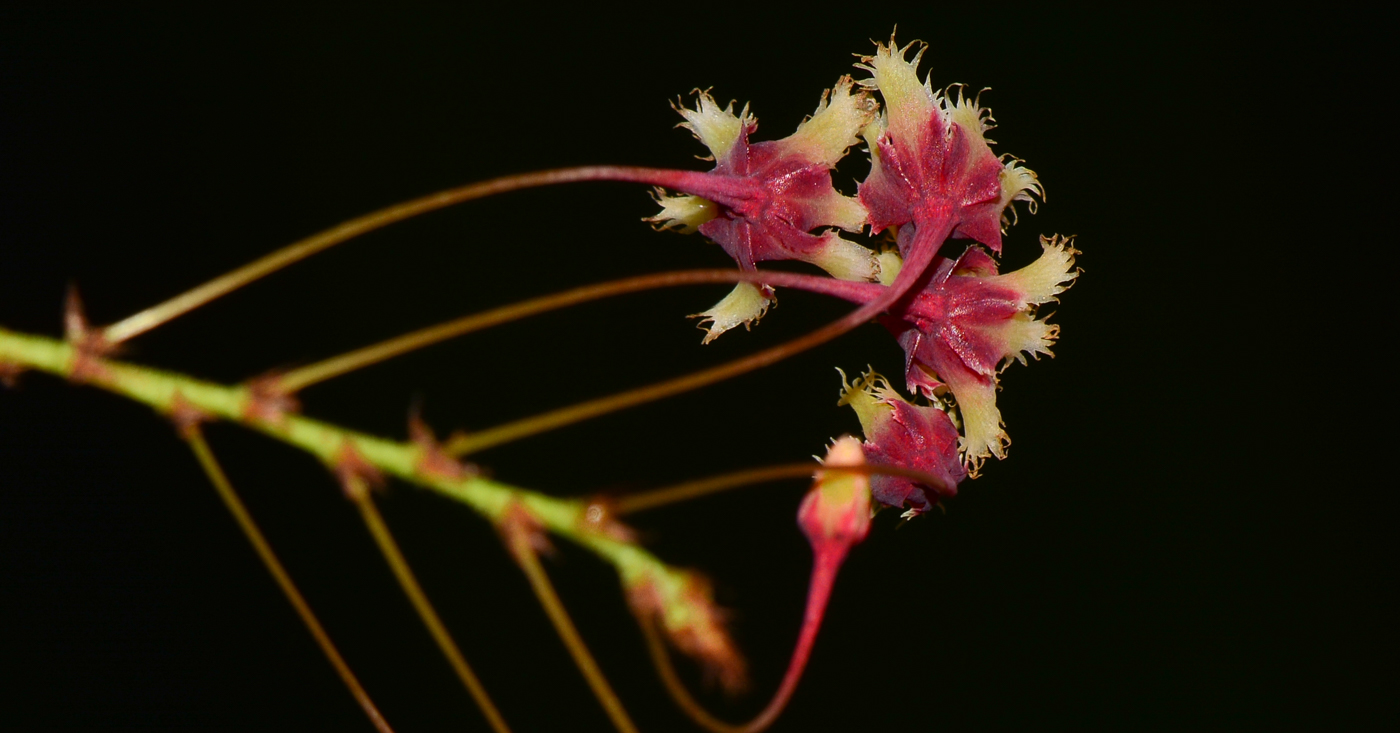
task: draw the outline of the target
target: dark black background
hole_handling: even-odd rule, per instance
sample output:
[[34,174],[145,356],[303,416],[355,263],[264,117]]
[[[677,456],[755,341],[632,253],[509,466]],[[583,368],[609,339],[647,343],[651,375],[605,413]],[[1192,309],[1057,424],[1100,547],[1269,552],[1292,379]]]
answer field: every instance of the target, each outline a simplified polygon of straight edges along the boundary
[[[1033,259],[1036,233],[1078,234],[1085,274],[1056,309],[1064,331],[1054,359],[1008,370],[1000,400],[1015,446],[942,512],[902,526],[884,514],[843,575],[807,678],[776,730],[1362,728],[1396,717],[1393,545],[1384,497],[1394,481],[1351,476],[1345,466],[1386,460],[1385,435],[1370,426],[1385,389],[1369,381],[1384,336],[1347,297],[1372,288],[1370,251],[1384,246],[1385,189],[1358,176],[1387,147],[1385,127],[1366,127],[1367,77],[1381,63],[1364,18],[1233,16],[1163,10],[1107,14],[1023,7],[799,8],[765,14],[738,5],[560,13],[528,5],[484,10],[99,9],[50,5],[0,15],[0,325],[56,335],[65,287],[77,282],[97,323],[111,322],[311,232],[392,202],[493,175],[593,162],[703,168],[668,102],[698,86],[754,105],[762,140],[785,136],[873,38],[926,39],[934,81],[982,87],[1002,126],[991,136],[1041,174],[1050,200],[1006,238],[1009,268]],[[32,374],[0,398],[0,728],[369,729],[167,425],[140,405]],[[642,224],[655,209],[640,186],[591,184],[518,193],[441,212],[360,238],[136,340],[129,358],[230,383],[514,299],[630,274],[727,263],[717,247]],[[478,334],[307,391],[306,413],[395,437],[415,399],[437,428],[481,427],[718,362],[809,330],[848,307],[790,291],[759,327],[704,347],[685,318],[725,292],[716,286],[633,296]],[[487,452],[478,458],[497,478],[561,495],[628,490],[819,453],[828,438],[859,427],[837,399],[837,367],[898,373],[902,354],[882,330],[872,326],[757,375]],[[230,426],[209,435],[247,501],[363,681],[398,731],[484,729],[484,723],[416,622],[337,487],[311,459]],[[516,730],[604,730],[607,724],[488,525],[460,505],[397,485],[380,504],[462,646]],[[792,520],[801,483],[767,486],[634,517],[652,550],[713,577],[757,680],[750,697],[708,702],[732,719],[753,713],[778,680],[797,629],[810,555]],[[562,542],[550,569],[584,633],[644,730],[688,730],[654,679],[610,569]],[[847,193],[867,166],[858,152],[842,165]]]

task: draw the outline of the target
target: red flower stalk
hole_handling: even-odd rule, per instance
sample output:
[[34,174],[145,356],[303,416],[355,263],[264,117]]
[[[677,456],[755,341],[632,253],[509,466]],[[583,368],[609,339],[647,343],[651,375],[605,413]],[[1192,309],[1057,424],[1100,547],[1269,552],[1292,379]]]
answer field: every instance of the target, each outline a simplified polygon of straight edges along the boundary
[[[837,574],[851,548],[863,540],[869,532],[871,513],[871,495],[868,476],[856,473],[818,470],[813,487],[801,503],[798,513],[798,524],[808,539],[814,554],[813,565],[802,629],[782,683],[766,708],[742,729],[756,732],[767,727],[780,713],[795,690],[809,657],[823,618]],[[829,449],[824,465],[829,467],[866,465],[860,442],[852,437],[846,436],[835,441]]]

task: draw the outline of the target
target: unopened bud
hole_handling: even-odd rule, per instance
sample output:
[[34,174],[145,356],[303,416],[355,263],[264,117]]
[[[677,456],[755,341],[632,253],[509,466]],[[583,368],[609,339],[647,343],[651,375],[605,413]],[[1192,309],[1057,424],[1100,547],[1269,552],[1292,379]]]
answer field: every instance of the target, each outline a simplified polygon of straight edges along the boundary
[[862,467],[866,464],[860,441],[852,436],[845,436],[833,442],[822,465],[828,468],[817,472],[814,485],[802,502],[798,512],[798,523],[817,554],[835,550],[842,553],[865,538],[869,532],[871,515],[871,496],[869,477],[863,473],[833,470],[841,466]]

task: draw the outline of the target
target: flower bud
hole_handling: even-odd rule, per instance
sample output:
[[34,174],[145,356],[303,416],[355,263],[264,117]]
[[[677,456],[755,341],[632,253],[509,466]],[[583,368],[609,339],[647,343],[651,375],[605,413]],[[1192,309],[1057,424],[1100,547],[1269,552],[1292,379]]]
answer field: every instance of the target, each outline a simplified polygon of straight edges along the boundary
[[[860,473],[820,470],[816,474],[814,484],[799,507],[798,523],[817,554],[833,551],[843,553],[867,536],[870,527],[871,509],[871,493],[869,476]],[[849,436],[844,436],[833,442],[822,465],[828,467],[851,466],[855,467],[864,466],[866,462],[859,439]]]

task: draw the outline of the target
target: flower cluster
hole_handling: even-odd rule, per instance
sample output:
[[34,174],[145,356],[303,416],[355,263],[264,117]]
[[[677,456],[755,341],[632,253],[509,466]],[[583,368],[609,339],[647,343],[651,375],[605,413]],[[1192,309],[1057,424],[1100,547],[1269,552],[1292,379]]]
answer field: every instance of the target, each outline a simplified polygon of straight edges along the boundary
[[[996,402],[999,370],[1011,361],[1049,353],[1059,328],[1036,318],[1036,307],[1054,300],[1078,275],[1069,238],[1041,238],[1042,256],[1026,268],[1002,275],[993,256],[1001,253],[1003,232],[1015,219],[1014,203],[1026,202],[1032,211],[1044,192],[1035,174],[1014,157],[994,155],[985,134],[994,126],[990,113],[956,86],[940,91],[916,73],[924,45],[897,46],[892,40],[856,65],[870,76],[857,82],[843,76],[793,135],[775,142],[749,142],[757,125],[747,106],[735,115],[733,102],[722,108],[708,92],[699,92],[694,109],[678,108],[687,128],[710,150],[716,167],[679,195],[657,190],[662,212],[651,219],[657,226],[707,235],[747,271],[764,261],[797,260],[810,263],[847,282],[824,290],[855,302],[889,304],[879,319],[906,352],[905,384],[926,406],[909,401],[873,371],[845,390],[840,403],[854,407],[867,437],[863,446],[869,464],[909,469],[940,481],[930,486],[896,475],[874,475],[870,486],[876,501],[916,514],[929,509],[989,457],[1003,458],[1009,441]],[[756,322],[776,297],[771,287],[743,284],[705,313],[706,343],[733,327]],[[869,146],[870,171],[852,198],[835,191],[830,173],[851,146],[862,140]],[[891,234],[898,251],[877,252],[838,234],[868,231],[869,235]],[[947,251],[953,238],[970,242],[958,252]]]

